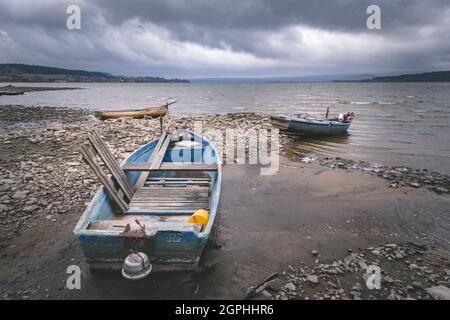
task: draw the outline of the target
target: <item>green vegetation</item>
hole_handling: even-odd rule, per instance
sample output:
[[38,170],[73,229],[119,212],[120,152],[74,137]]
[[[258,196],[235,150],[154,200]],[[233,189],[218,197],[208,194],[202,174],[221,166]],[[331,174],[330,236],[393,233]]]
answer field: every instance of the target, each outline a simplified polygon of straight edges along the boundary
[[34,65],[18,64],[0,64],[0,82],[128,82],[151,83],[188,83],[188,80],[180,79],[167,79],[160,77],[132,77],[112,75],[108,73],[79,70],[73,70],[50,67]]

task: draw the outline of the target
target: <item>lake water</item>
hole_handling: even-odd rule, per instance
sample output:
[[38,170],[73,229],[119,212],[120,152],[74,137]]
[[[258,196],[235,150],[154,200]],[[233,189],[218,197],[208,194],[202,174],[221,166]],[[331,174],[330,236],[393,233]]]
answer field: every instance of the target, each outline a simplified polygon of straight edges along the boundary
[[0,105],[14,104],[25,105],[84,107],[93,109],[142,107],[162,103],[170,99],[176,99],[180,102],[170,107],[170,112],[180,114],[224,113],[237,112],[258,112],[274,114],[292,114],[307,113],[313,115],[322,115],[329,105],[332,114],[353,111],[356,116],[347,136],[330,138],[296,140],[291,147],[313,154],[329,155],[390,165],[400,165],[433,170],[448,174],[450,170],[450,83],[278,83],[256,84],[123,84],[119,83],[105,84],[30,84],[42,86],[80,86],[84,90],[38,92],[17,96],[0,96]]

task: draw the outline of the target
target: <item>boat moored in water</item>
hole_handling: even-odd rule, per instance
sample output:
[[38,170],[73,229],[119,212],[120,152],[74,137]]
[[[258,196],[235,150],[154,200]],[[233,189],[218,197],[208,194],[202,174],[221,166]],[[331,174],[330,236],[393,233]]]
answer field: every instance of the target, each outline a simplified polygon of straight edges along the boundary
[[337,118],[329,119],[319,119],[304,117],[305,118],[284,116],[271,116],[270,118],[272,126],[288,133],[310,135],[326,135],[345,134],[348,130],[354,116],[352,112],[345,115],[341,115]]

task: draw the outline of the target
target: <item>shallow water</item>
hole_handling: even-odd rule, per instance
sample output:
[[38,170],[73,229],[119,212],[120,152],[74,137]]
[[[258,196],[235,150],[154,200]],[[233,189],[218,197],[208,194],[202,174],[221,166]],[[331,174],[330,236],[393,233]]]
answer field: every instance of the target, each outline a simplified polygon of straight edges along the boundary
[[[347,136],[315,139],[300,138],[291,140],[289,147],[295,152],[339,156],[352,159],[358,159],[390,165],[399,165],[430,169],[444,173],[450,174],[450,83],[279,83],[257,84],[128,84],[113,83],[111,84],[69,84],[84,88],[83,90],[36,92],[18,96],[0,96],[0,105],[8,104],[83,107],[94,109],[140,107],[162,103],[170,99],[176,99],[180,101],[171,107],[171,113],[183,114],[246,112],[260,112],[274,114],[293,114],[306,113],[317,116],[323,114],[329,105],[332,114],[353,111],[356,116]],[[68,84],[39,84],[30,85],[43,86],[68,86]]]

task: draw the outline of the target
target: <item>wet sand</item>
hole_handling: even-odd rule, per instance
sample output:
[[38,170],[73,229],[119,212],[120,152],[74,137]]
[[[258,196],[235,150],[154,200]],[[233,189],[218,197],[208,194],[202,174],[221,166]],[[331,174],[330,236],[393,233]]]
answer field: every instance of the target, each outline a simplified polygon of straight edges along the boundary
[[[39,226],[18,235],[7,248],[2,249],[2,295],[10,298],[95,299],[242,299],[249,287],[259,282],[268,274],[282,270],[301,261],[314,265],[314,258],[309,252],[316,249],[320,254],[320,261],[328,261],[346,256],[348,249],[364,248],[389,243],[404,243],[411,241],[435,245],[437,253],[431,255],[433,263],[441,256],[448,265],[448,231],[450,227],[446,210],[449,206],[450,198],[412,189],[404,191],[387,189],[381,179],[359,173],[329,170],[318,167],[303,167],[291,162],[282,167],[279,175],[268,177],[259,175],[259,168],[237,165],[225,166],[222,199],[216,244],[210,245],[202,263],[204,270],[196,274],[156,274],[141,282],[129,282],[123,279],[119,273],[88,273],[71,231],[78,218],[77,214],[71,214],[61,223],[50,223],[44,220]],[[82,290],[65,290],[66,269],[69,264],[81,265],[83,271]],[[344,286],[350,287],[354,284],[353,280]],[[347,183],[348,187],[342,188],[341,183]],[[31,287],[31,292],[22,292]],[[432,217],[429,208],[433,208]]]
[[[53,213],[44,206],[17,225],[6,219],[1,227],[0,252],[2,267],[0,271],[0,298],[5,299],[200,299],[208,298],[241,299],[245,296],[248,288],[256,284],[273,272],[279,272],[279,277],[285,284],[291,268],[297,267],[302,262],[310,267],[346,257],[350,252],[392,243],[410,246],[411,241],[425,247],[423,255],[400,260],[393,263],[382,257],[380,263],[388,274],[406,277],[401,286],[406,287],[419,277],[408,259],[431,270],[435,278],[420,278],[423,288],[414,288],[414,298],[430,298],[425,291],[427,287],[448,282],[450,235],[450,196],[407,186],[396,189],[390,188],[382,177],[365,174],[357,170],[332,169],[316,163],[301,163],[282,158],[279,174],[272,176],[261,176],[258,166],[224,165],[221,204],[216,236],[202,260],[202,269],[199,273],[156,274],[141,282],[128,282],[118,273],[91,273],[87,270],[72,231],[97,185],[95,181],[84,181],[90,174],[84,164],[77,166],[76,179],[63,181],[68,198],[59,199],[67,210],[61,213]],[[55,158],[46,160],[53,166],[52,176],[67,166],[67,161],[80,161],[75,148],[84,132],[82,125],[70,123],[64,126],[68,132],[65,136],[75,135],[74,139],[52,138],[36,144],[25,138],[8,136],[13,145],[1,151],[2,169],[12,170],[15,156],[24,153],[24,162],[32,155],[35,162],[44,153],[51,153]],[[118,128],[126,126],[141,126],[157,125],[157,120],[144,120],[133,123],[89,124],[108,133],[107,140],[113,144],[118,155],[127,151],[122,144],[135,148],[131,142],[121,140]],[[73,263],[82,267],[82,290],[72,290],[65,288],[67,266]],[[351,298],[350,290],[357,283],[363,283],[361,271],[352,276],[344,275],[339,280],[345,296]],[[393,284],[378,292],[363,292],[363,298],[385,299],[390,295]],[[318,291],[325,290],[321,285],[309,289],[302,297],[314,298]],[[141,143],[143,137],[130,129],[126,135],[135,143]],[[7,215],[21,214],[20,210],[12,210]],[[17,176],[26,175],[26,170],[18,170]],[[43,195],[50,200],[58,194]],[[79,122],[85,123],[84,116],[80,116]],[[83,194],[79,185],[87,188]],[[312,255],[311,250],[316,250],[318,255]]]

